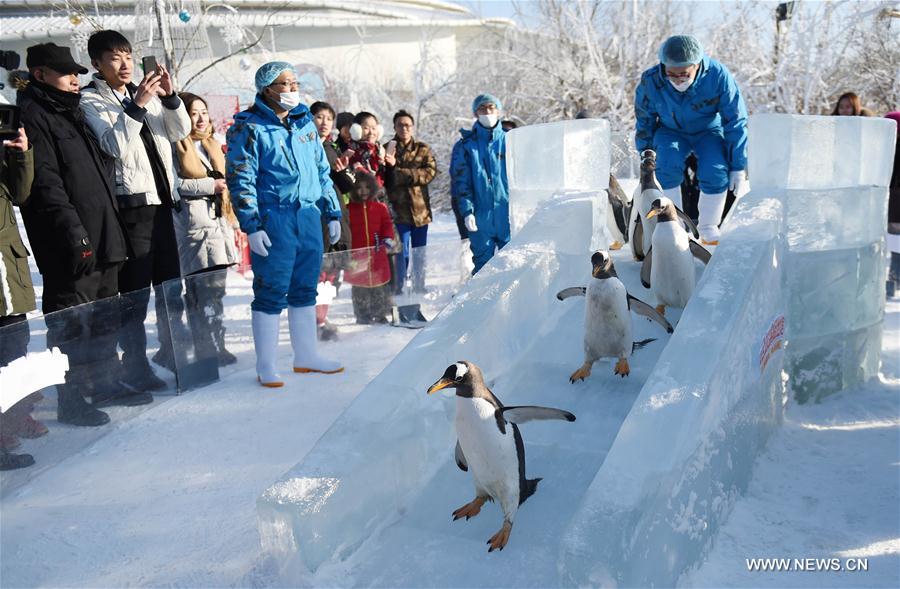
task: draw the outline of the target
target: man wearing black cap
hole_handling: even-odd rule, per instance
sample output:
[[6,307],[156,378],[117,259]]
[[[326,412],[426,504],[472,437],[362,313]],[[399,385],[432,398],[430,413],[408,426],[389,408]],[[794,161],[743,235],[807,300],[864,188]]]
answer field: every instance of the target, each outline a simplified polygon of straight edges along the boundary
[[[18,97],[22,122],[34,148],[35,177],[29,202],[22,210],[25,225],[43,281],[42,308],[48,328],[47,347],[59,347],[68,357],[70,367],[64,385],[59,386],[58,418],[60,422],[84,426],[96,426],[109,422],[107,414],[97,408],[117,404],[136,405],[152,401],[150,394],[118,394],[92,398],[93,407],[82,396],[92,393],[94,383],[117,371],[116,334],[118,326],[118,303],[112,297],[118,293],[117,273],[128,254],[123,224],[116,207],[113,162],[102,154],[79,109],[80,95],[77,73],[86,74],[88,70],[74,61],[68,48],[47,43],[29,47],[26,61],[31,80]],[[67,311],[62,310],[85,303],[94,304]]]

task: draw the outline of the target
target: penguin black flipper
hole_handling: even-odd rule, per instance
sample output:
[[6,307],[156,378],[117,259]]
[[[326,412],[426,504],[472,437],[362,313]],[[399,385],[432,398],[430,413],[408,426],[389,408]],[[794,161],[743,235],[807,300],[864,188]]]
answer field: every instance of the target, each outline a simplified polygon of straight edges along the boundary
[[522,424],[530,421],[541,420],[560,420],[572,422],[576,420],[575,415],[567,411],[559,409],[537,406],[512,406],[505,407],[500,411],[506,421],[515,424]]
[[696,239],[700,239],[698,230],[696,226],[690,217],[683,211],[680,208],[676,207],[676,212],[678,217],[683,224],[685,229]]
[[526,479],[524,443],[518,428],[515,424],[510,424],[512,425],[515,444],[518,461],[519,485],[519,505],[525,502],[527,498],[534,494],[541,479],[542,478],[530,479]]
[[557,293],[556,297],[561,301],[574,296],[585,296],[586,291],[586,287],[569,287],[562,290]]
[[462,471],[467,472],[468,470],[468,465],[463,452],[460,444],[457,439],[455,450],[455,461],[457,465]]
[[652,257],[652,246],[643,259],[643,260],[640,272],[640,276],[641,284],[646,288],[651,288],[651,284],[650,279],[651,279]]
[[637,214],[635,218],[635,227],[632,244],[632,251],[636,261],[642,261],[646,255],[643,251],[643,227],[640,214]]
[[693,240],[690,240],[689,247],[691,252],[693,256],[705,264],[708,264],[711,258],[711,253],[699,243]]
[[638,314],[642,315],[659,324],[665,329],[667,333],[673,333],[674,329],[670,323],[659,313],[652,307],[646,303],[629,294],[627,296],[628,305],[630,310]]

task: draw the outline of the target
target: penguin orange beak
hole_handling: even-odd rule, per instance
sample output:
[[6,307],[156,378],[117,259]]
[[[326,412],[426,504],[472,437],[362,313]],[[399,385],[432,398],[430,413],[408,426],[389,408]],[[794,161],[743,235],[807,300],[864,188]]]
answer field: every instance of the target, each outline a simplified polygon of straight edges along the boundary
[[444,389],[453,385],[455,381],[445,378],[441,378],[427,389],[427,394],[431,394],[437,391]]
[[648,219],[652,218],[658,214],[660,212],[659,209],[651,209],[648,213],[646,218]]

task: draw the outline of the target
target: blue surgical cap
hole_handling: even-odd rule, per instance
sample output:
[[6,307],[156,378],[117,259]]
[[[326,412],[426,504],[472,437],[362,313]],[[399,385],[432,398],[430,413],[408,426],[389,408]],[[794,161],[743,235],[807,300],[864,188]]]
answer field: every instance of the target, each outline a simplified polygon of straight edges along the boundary
[[502,105],[500,100],[491,94],[487,93],[484,93],[477,96],[474,100],[472,104],[472,113],[476,112],[481,105],[489,103],[493,103],[497,108],[498,110],[502,110]]
[[262,93],[265,88],[270,85],[285,71],[291,71],[296,75],[296,71],[290,63],[282,61],[273,61],[262,65],[257,71],[255,75],[255,85],[258,93]]
[[663,65],[671,67],[685,67],[689,65],[700,63],[703,57],[703,49],[700,43],[695,37],[688,35],[676,35],[668,38],[662,45],[659,51],[659,60]]

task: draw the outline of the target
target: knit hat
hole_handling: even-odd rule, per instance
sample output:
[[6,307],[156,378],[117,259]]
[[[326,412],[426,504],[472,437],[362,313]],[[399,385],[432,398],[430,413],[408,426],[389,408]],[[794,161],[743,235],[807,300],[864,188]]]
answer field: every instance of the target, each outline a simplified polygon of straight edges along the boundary
[[700,43],[695,37],[688,35],[676,35],[668,38],[661,46],[659,52],[659,60],[663,65],[671,67],[684,67],[701,62],[704,52]]
[[291,71],[296,77],[297,73],[293,66],[290,63],[282,61],[274,61],[266,63],[259,68],[255,75],[255,85],[258,93],[262,93],[264,89],[270,85],[285,71]]
[[472,104],[472,113],[476,112],[481,105],[489,103],[493,103],[497,108],[498,110],[502,110],[502,104],[500,100],[491,94],[487,93],[482,93],[475,98]]

